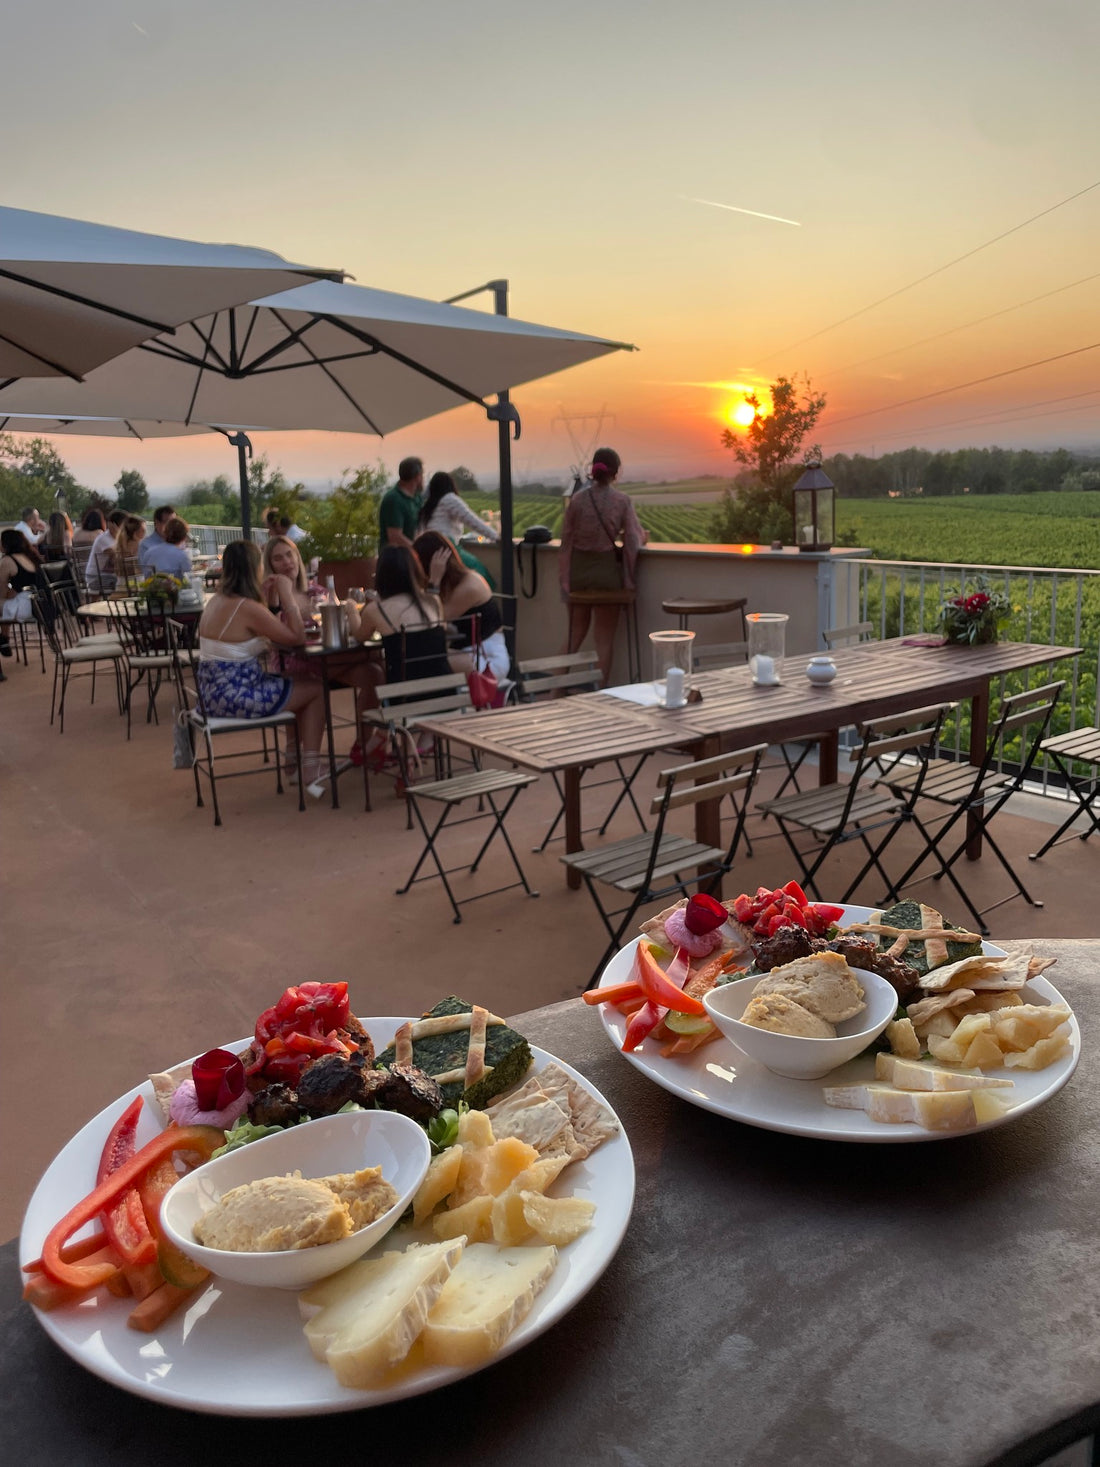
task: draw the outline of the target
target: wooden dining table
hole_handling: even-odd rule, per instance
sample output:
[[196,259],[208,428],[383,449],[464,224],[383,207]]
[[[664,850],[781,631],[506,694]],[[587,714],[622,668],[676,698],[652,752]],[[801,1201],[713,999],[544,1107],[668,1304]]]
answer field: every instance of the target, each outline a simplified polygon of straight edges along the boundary
[[[836,678],[824,687],[808,682],[799,657],[787,657],[782,682],[773,686],[754,685],[748,665],[698,674],[691,682],[701,699],[674,711],[631,700],[644,695],[644,688],[613,690],[419,722],[421,729],[476,751],[539,772],[562,774],[565,803],[565,853],[582,850],[581,777],[587,768],[612,759],[682,747],[693,760],[757,741],[776,744],[815,736],[819,741],[819,783],[837,781],[839,732],[862,721],[932,704],[970,702],[969,760],[980,765],[987,746],[992,683],[1005,674],[1073,659],[1081,648],[1007,642],[978,646],[930,646],[925,639],[896,639],[835,650]],[[696,840],[720,847],[720,803],[712,801],[696,805]],[[977,824],[968,827],[967,855],[976,860],[982,851]],[[568,867],[569,885],[580,886],[580,875]]]

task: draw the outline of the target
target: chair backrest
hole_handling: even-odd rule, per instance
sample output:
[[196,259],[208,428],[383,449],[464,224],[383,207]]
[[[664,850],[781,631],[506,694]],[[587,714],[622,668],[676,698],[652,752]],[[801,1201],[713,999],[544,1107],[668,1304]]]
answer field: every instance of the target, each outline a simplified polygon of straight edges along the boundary
[[864,722],[858,729],[860,741],[852,750],[849,757],[857,766],[848,785],[841,825],[847,824],[855,798],[865,778],[888,781],[891,771],[905,758],[918,760],[918,776],[907,788],[905,796],[906,807],[911,809],[916,803],[945,719],[956,708],[955,704],[927,706]]
[[[176,693],[177,705],[180,710],[195,708],[203,718],[207,717],[202,701],[200,683],[195,674],[195,657],[193,629],[167,615],[164,619],[164,627],[169,651],[172,655],[172,674]],[[186,674],[189,670],[191,677],[191,688],[187,687]]]
[[68,554],[72,575],[82,600],[87,601],[90,595],[87,576],[88,566],[92,548],[91,544],[72,546]]
[[394,726],[405,727],[420,718],[463,712],[472,706],[465,673],[452,673],[442,676],[381,684],[377,689],[380,711],[385,721]]
[[137,592],[140,581],[144,578],[136,556],[123,556],[116,550],[115,554],[116,582],[116,589],[133,593]]
[[442,624],[428,627],[402,628],[382,636],[382,646],[386,664],[387,683],[395,683],[443,676],[450,671],[447,652],[446,627]]
[[742,665],[748,660],[748,644],[743,641],[693,646],[692,660],[694,671],[704,672]]
[[45,637],[55,657],[59,657],[67,644],[63,636],[54,607],[52,597],[48,590],[36,590],[31,593],[32,612],[41,634]]
[[979,773],[979,779],[993,770],[1003,768],[1005,760],[1005,746],[1009,739],[1019,731],[1030,728],[1034,730],[1025,748],[1021,743],[1020,757],[1011,761],[1019,768],[1015,778],[1018,783],[1025,778],[1038,755],[1041,742],[1046,738],[1055,706],[1065,686],[1063,680],[1003,698],[1000,714],[991,732],[984,760]]
[[873,623],[868,620],[841,627],[835,627],[824,630],[822,634],[826,647],[831,650],[839,646],[873,640]]
[[583,652],[569,653],[524,660],[517,664],[522,700],[529,701],[550,693],[593,691],[600,687],[602,680],[596,652]]

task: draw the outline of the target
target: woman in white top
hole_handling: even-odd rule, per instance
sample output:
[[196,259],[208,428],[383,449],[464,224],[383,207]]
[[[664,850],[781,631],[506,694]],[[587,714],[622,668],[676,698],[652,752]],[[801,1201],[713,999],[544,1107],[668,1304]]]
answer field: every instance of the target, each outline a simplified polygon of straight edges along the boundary
[[478,517],[456,492],[453,478],[448,472],[436,472],[429,482],[427,494],[420,516],[419,527],[421,531],[433,531],[456,543],[466,531],[474,531],[486,539],[495,542],[499,541],[499,534],[492,526]]
[[260,581],[260,548],[251,541],[234,541],[224,548],[219,592],[209,601],[199,624],[199,661],[196,672],[205,711],[215,717],[262,718],[290,709],[296,716],[302,752],[303,781],[314,786],[321,772],[320,748],[324,719],[321,683],[296,680],[266,672],[262,660],[272,643],[282,647],[301,646],[306,635],[290,582],[284,576],[275,578],[285,621],[278,618],[264,605]]

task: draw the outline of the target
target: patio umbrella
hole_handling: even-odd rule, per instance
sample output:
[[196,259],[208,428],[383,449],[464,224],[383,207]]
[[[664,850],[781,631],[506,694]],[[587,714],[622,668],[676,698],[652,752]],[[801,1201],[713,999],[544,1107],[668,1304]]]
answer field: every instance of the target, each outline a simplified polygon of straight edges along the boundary
[[0,383],[28,377],[66,377],[79,380],[104,362],[154,336],[170,333],[184,323],[266,294],[287,290],[315,277],[341,280],[344,272],[296,265],[269,251],[234,245],[203,243],[155,235],[0,206]]
[[[493,421],[506,421],[518,438],[520,418],[506,396],[508,389],[620,349],[633,350],[628,344],[427,300],[328,281],[319,281],[217,313],[144,343],[94,371],[81,384],[29,381],[0,391],[0,414],[155,421],[226,428],[249,424],[274,429],[321,429],[382,435],[465,403],[477,403]],[[502,557],[502,583],[509,592],[513,584],[511,556]],[[502,531],[509,529],[511,505],[502,503]],[[247,493],[242,496],[242,517],[247,528]],[[244,448],[239,446],[244,491]]]

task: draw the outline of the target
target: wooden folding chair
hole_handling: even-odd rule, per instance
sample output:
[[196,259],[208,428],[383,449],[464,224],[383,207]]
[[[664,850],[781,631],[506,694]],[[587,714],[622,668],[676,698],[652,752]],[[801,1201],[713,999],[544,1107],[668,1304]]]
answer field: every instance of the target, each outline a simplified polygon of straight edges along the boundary
[[[896,769],[880,780],[901,795],[919,783],[921,800],[940,806],[946,815],[929,833],[928,822],[916,821],[925,839],[925,847],[895,884],[898,888],[912,881],[919,867],[931,856],[940,867],[930,875],[937,880],[947,878],[985,935],[990,931],[983,915],[1019,895],[1035,908],[1044,905],[1029,894],[988,827],[1012,795],[1022,789],[1039,753],[1064,682],[1057,682],[1004,698],[980,767],[944,758],[932,759],[922,772],[910,768]],[[946,838],[964,819],[988,845],[1014,884],[1014,892],[979,911],[956,876],[954,868],[964,853],[974,831],[970,830],[945,857]],[[1009,772],[1004,769],[1007,741],[1028,729],[1033,730],[1024,755]]]
[[835,627],[824,630],[822,634],[826,646],[830,651],[840,646],[847,646],[873,640],[873,622],[867,620],[841,627]]
[[[417,719],[445,714],[459,715],[472,706],[464,673],[442,677],[409,680],[403,683],[385,684],[378,688],[380,707],[364,715],[364,721],[387,727],[400,764],[411,829],[414,815],[426,842],[406,882],[395,893],[403,896],[414,884],[439,877],[451,904],[456,925],[462,921],[461,906],[521,886],[529,896],[539,896],[528,883],[504,824],[519,792],[539,777],[523,771],[473,768],[457,775],[450,773],[449,752],[437,738],[433,751],[436,778],[419,780],[419,757],[416,753]],[[457,897],[449,879],[459,871],[476,872],[496,836],[503,839],[519,879],[473,896]],[[436,844],[446,825],[451,829],[481,820],[490,820],[490,830],[471,864],[445,868]],[[476,799],[478,812],[459,819],[451,819],[462,804]],[[421,805],[438,805],[439,813],[430,826]],[[419,873],[429,860],[436,870],[423,876]]]
[[[572,654],[561,654],[525,660],[517,665],[520,701],[535,702],[547,697],[556,698],[576,693],[598,691],[603,684],[595,651],[580,651]],[[646,830],[645,820],[633,792],[633,786],[649,755],[643,755],[635,761],[613,760],[617,775],[611,778],[591,780],[583,786],[586,793],[607,786],[619,787],[619,793],[600,826],[587,828],[582,834],[588,834],[595,829],[602,838],[625,799],[632,808],[642,831]],[[564,790],[559,775],[553,771],[552,777],[560,799],[559,807],[541,843],[532,850],[541,853],[554,838],[565,814]],[[582,780],[596,766],[587,766],[581,773]]]
[[[691,884],[710,889],[732,866],[743,832],[745,812],[766,746],[761,744],[661,771],[649,813],[658,816],[654,830],[592,850],[561,856],[562,862],[582,875],[610,938],[587,986],[594,987],[607,961],[616,952],[631,921],[641,907],[677,892],[687,896]],[[722,800],[727,795],[742,795],[732,840],[726,851],[667,831],[668,816],[675,810],[697,806],[701,801]],[[625,907],[610,910],[601,902],[596,885],[608,886],[630,899]],[[689,868],[706,867],[687,874]]]
[[[1076,806],[1051,837],[1034,853],[1029,853],[1029,860],[1038,860],[1055,845],[1073,839],[1087,840],[1095,830],[1100,830],[1100,818],[1093,807],[1100,790],[1100,729],[1087,726],[1043,740],[1039,751],[1051,758],[1065,779],[1067,789],[1075,798]],[[1082,832],[1066,833],[1082,813],[1090,822],[1088,828]],[[1083,775],[1073,772],[1073,764],[1084,765],[1089,772]]]
[[[774,816],[801,871],[801,884],[815,893],[819,900],[824,899],[815,876],[833,850],[857,839],[868,853],[865,863],[840,900],[847,901],[873,866],[879,872],[892,898],[900,884],[892,881],[881,864],[882,854],[903,826],[911,822],[920,826],[915,807],[944,718],[954,705],[935,705],[869,721],[859,728],[860,744],[849,754],[856,767],[851,780],[760,802],[759,809]],[[886,787],[881,772],[885,760],[893,770],[904,759],[915,760],[916,775],[909,790],[897,793]],[[811,836],[816,845],[804,853],[796,843],[795,834]],[[871,833],[886,826],[886,834],[877,845],[872,844]]]

